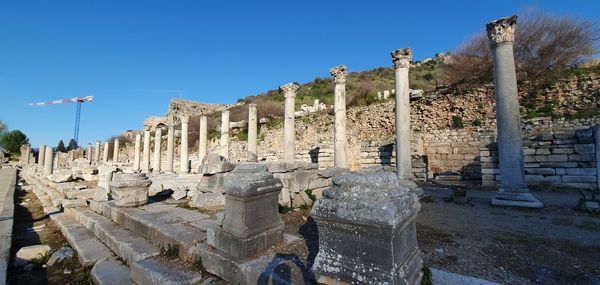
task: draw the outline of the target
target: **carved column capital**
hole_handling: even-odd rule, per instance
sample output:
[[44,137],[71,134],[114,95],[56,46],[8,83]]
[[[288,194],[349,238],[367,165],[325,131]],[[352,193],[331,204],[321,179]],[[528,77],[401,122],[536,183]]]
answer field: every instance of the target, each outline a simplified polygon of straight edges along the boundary
[[340,65],[330,69],[330,73],[332,77],[333,82],[336,84],[345,84],[346,82],[347,68],[345,65]]
[[409,48],[401,48],[391,52],[392,61],[394,65],[395,69],[402,68],[410,68],[410,61],[411,63],[413,57],[413,53],[411,49]]
[[180,115],[180,120],[182,124],[188,124],[189,122],[189,116],[187,115],[182,115],[181,117]]
[[501,18],[497,20],[490,22],[486,24],[486,30],[490,45],[492,48],[506,42],[514,42],[515,27],[516,25],[517,17],[518,16],[514,15],[510,17]]
[[299,88],[299,85],[298,85],[294,83],[290,83],[280,86],[280,88],[284,93],[284,97],[288,98],[289,97],[295,97],[296,93],[296,92]]

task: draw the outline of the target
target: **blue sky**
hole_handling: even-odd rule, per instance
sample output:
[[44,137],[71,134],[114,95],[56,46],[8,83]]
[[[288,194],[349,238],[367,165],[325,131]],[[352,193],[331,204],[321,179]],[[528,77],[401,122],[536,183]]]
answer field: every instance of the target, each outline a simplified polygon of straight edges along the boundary
[[326,77],[331,66],[345,64],[352,72],[391,65],[389,52],[400,47],[412,47],[418,60],[446,50],[451,50],[483,29],[486,22],[500,17],[514,14],[524,7],[535,7],[557,15],[569,15],[597,21],[600,16],[600,1],[293,1],[148,1],[99,0],[49,1],[0,0],[0,119],[11,129],[19,129],[26,133],[35,147],[42,143],[55,146],[59,139],[69,140],[73,134],[75,103],[32,108],[28,103],[89,95],[95,95],[97,100],[83,105],[80,135],[80,145],[110,137],[128,129],[141,129],[145,118],[151,115],[163,115],[167,110],[169,99],[175,97],[211,103],[233,103],[238,98],[256,94],[292,81],[307,82],[318,76]]

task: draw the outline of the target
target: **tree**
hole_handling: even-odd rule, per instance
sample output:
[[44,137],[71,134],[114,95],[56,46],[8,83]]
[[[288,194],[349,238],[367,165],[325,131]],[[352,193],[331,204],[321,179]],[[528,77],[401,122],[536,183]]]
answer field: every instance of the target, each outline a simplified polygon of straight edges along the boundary
[[66,152],[65,144],[64,143],[62,139],[61,139],[58,144],[56,148],[56,151],[61,152]]
[[18,130],[14,130],[4,134],[0,138],[0,146],[10,153],[13,154],[19,153],[21,145],[29,143],[27,136]]
[[[556,16],[534,10],[529,10],[522,13],[517,23],[515,32],[514,53],[518,80],[528,80],[534,83],[544,83],[552,81],[571,66],[592,58],[597,52],[596,48],[599,38],[599,29],[595,22],[580,19],[567,16]],[[476,81],[491,81],[493,75],[492,54],[486,34],[480,33],[459,48],[453,55],[452,61],[445,65],[444,72],[447,81],[452,84]]]
[[78,148],[77,142],[73,139],[72,138],[69,142],[67,149],[67,151],[70,151]]

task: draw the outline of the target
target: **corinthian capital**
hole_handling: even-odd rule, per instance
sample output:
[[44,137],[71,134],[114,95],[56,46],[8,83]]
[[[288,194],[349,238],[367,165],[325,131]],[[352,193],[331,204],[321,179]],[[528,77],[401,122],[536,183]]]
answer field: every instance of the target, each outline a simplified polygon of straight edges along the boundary
[[393,64],[396,69],[401,68],[410,68],[410,62],[412,61],[413,53],[411,49],[409,48],[401,48],[391,52],[392,60]]
[[345,65],[340,65],[330,69],[330,73],[335,84],[345,84],[346,82],[347,68]]
[[501,18],[497,20],[490,22],[486,24],[486,28],[487,34],[491,47],[495,47],[503,43],[508,42],[514,42],[515,25],[516,25],[517,16],[515,15],[509,17]]
[[296,92],[299,88],[299,85],[298,85],[294,83],[290,83],[280,86],[280,88],[284,93],[284,97],[288,97],[292,96],[293,98],[296,94]]
[[188,124],[189,122],[189,116],[184,114],[185,115],[181,115],[180,117],[180,120],[182,124]]

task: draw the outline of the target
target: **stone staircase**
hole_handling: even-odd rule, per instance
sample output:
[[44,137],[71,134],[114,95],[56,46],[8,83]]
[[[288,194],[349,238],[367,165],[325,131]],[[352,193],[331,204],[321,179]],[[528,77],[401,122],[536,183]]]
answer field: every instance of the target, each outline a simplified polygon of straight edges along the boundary
[[58,226],[72,247],[77,251],[79,262],[84,266],[91,269],[91,274],[95,284],[209,284],[217,280],[213,277],[203,276],[199,268],[191,268],[198,257],[191,248],[203,243],[206,239],[206,230],[208,226],[216,223],[215,219],[209,215],[182,208],[163,202],[155,202],[139,208],[120,208],[115,206],[113,202],[103,202],[89,201],[89,207],[78,207],[66,208],[61,213],[55,203],[59,195],[50,187],[45,186],[43,181],[30,174],[26,179],[44,205],[44,209]]

